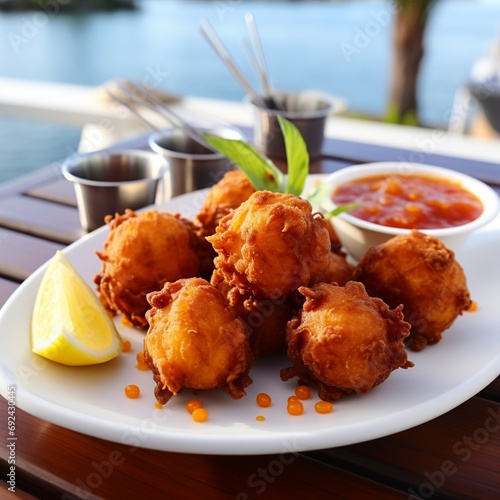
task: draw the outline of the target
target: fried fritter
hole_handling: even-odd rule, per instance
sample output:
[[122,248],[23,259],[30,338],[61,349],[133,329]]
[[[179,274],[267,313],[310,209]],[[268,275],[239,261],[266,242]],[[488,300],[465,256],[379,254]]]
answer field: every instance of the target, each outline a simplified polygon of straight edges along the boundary
[[235,210],[220,221],[215,234],[207,238],[218,254],[214,261],[217,275],[223,280],[243,291],[251,293],[255,298],[276,300],[291,294],[301,286],[316,282],[328,267],[331,244],[327,227],[328,223],[321,214],[313,214],[310,203],[294,195],[264,191],[257,191]]
[[152,307],[145,315],[150,325],[144,340],[144,359],[153,371],[153,376],[156,383],[155,396],[160,403],[165,404],[172,396],[177,394],[184,388],[198,390],[221,389],[233,398],[238,399],[245,395],[245,388],[252,383],[248,373],[253,359],[249,347],[246,331],[243,323],[227,305],[225,298],[220,291],[201,278],[191,278],[165,284],[162,290],[148,294],[148,300]]
[[407,358],[403,340],[408,336],[410,325],[403,320],[402,305],[391,311],[381,299],[369,297],[361,283],[350,281],[344,287],[322,283],[310,288],[302,287],[298,290],[307,298],[299,315],[288,322],[287,335],[288,356],[295,366],[281,370],[281,377],[284,381],[298,375],[300,383],[308,384],[313,383],[317,384],[319,397],[324,400],[333,401],[345,394],[354,393],[365,393],[384,381],[396,368],[407,368],[414,365]]
[[363,282],[369,294],[381,298],[392,307],[403,303],[405,320],[411,324],[412,328],[407,343],[412,350],[419,351],[429,344],[435,344],[441,340],[443,332],[450,327],[457,317],[470,307],[471,301],[463,269],[455,259],[454,253],[436,238],[414,230],[410,234],[397,236],[383,244],[372,247],[358,264],[354,272],[355,279]]
[[255,189],[246,175],[241,170],[233,170],[226,173],[222,179],[210,189],[200,210],[194,220],[195,225],[199,227],[204,236],[215,234],[215,229],[221,219],[239,206],[251,196],[255,191]]
[[104,250],[96,252],[103,264],[101,271],[94,279],[103,305],[113,314],[120,311],[131,324],[140,328],[147,328],[145,314],[149,307],[146,296],[149,292],[161,289],[165,282],[198,275],[200,265],[196,250],[198,239],[191,224],[177,215],[154,210],[138,214],[128,209],[125,214],[107,218],[110,232],[104,246]]
[[199,247],[200,264],[200,276],[209,280],[214,268],[213,260],[217,255],[211,244],[205,240],[205,237],[214,234],[219,221],[251,196],[255,191],[253,186],[245,174],[239,170],[233,170],[226,173],[222,179],[216,184],[209,191],[199,212],[196,216],[193,221],[197,233],[202,241]]
[[328,226],[331,244],[331,251],[334,253],[341,255],[345,255],[343,251],[342,250],[342,245],[338,236],[333,226],[334,225],[330,223]]
[[331,252],[329,256],[329,265],[327,270],[320,278],[319,282],[331,283],[335,283],[342,286],[354,278],[353,277],[354,265],[348,262],[345,254]]
[[232,287],[227,294],[229,304],[243,321],[247,329],[249,336],[249,341],[252,352],[255,357],[265,353],[272,352],[285,347],[286,326],[288,321],[292,318],[295,312],[295,308],[289,299],[282,299],[274,301],[270,299],[255,299],[251,294],[239,291],[236,287]]

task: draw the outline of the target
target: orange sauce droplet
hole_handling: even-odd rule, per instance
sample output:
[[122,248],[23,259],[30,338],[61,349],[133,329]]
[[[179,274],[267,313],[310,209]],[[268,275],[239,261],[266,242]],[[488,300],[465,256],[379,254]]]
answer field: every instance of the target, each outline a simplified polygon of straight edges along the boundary
[[468,310],[466,311],[470,312],[474,312],[477,311],[478,307],[478,306],[477,302],[473,300]]
[[[121,321],[122,324],[127,327],[131,327],[135,326],[130,322],[132,321],[128,320],[125,316],[122,316]],[[110,312],[110,317],[114,317],[113,316]]]
[[130,384],[125,387],[125,394],[128,398],[135,399],[139,397],[140,395],[140,388],[136,385],[134,384]]
[[144,371],[149,370],[149,368],[144,359],[144,353],[141,351],[136,355],[137,365],[136,367],[140,370]]
[[124,340],[123,343],[122,348],[122,352],[124,352],[125,353],[130,351],[132,346],[131,347],[131,342],[127,340]]
[[333,410],[333,406],[331,402],[325,401],[320,401],[315,404],[315,409],[317,413],[322,414],[327,414],[332,412]]
[[192,414],[194,410],[198,408],[202,408],[202,405],[200,401],[196,400],[191,400],[186,403],[186,408],[189,413]]
[[303,400],[309,399],[311,396],[311,389],[307,386],[303,385],[299,385],[295,390],[295,395],[296,395],[298,399]]
[[292,402],[287,405],[287,410],[289,414],[295,416],[302,415],[304,410],[302,402],[298,401],[299,402]]
[[200,423],[205,422],[208,418],[208,413],[206,409],[202,407],[193,410],[192,414],[191,414],[194,421]]
[[270,406],[272,401],[270,396],[268,394],[264,393],[259,393],[256,398],[257,405],[260,407],[268,407]]

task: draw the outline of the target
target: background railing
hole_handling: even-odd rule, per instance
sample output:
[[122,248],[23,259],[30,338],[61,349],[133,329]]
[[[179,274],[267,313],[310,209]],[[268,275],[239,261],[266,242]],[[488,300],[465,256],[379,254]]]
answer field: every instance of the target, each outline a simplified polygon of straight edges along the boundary
[[[148,127],[131,112],[115,102],[104,92],[103,87],[96,87],[5,78],[0,78],[0,118],[4,120],[9,118],[30,120],[48,124],[55,124],[81,131],[78,144],[65,146],[54,161],[62,159],[75,151],[86,152],[104,148],[135,135],[147,133]],[[416,151],[413,160],[418,163],[419,153],[443,154],[500,163],[500,140],[481,140],[455,131],[394,125],[333,115],[327,121],[326,134],[330,137],[355,141],[361,139],[366,142]],[[252,110],[249,103],[190,97],[176,98],[168,96],[174,109],[190,121],[204,123],[209,122],[228,123],[249,127],[253,124]],[[15,144],[7,144],[3,147],[19,147],[19,156],[23,155],[27,146],[21,141]],[[152,113],[150,119],[159,126],[169,126],[166,122],[160,123],[156,114]],[[42,161],[36,167],[44,165]],[[5,166],[0,164],[0,170]]]

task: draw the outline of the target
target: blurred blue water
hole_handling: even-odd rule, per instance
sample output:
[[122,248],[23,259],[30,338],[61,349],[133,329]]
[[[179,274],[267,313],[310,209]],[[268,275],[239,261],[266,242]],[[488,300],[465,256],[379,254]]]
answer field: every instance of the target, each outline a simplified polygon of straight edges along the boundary
[[[137,12],[98,13],[89,15],[63,15],[53,11],[42,11],[0,15],[0,76],[96,85],[119,75],[135,79],[154,78],[163,89],[180,94],[241,100],[244,92],[198,33],[198,24],[204,16],[211,21],[247,74],[252,74],[240,42],[245,33],[244,13],[252,10],[257,21],[272,79],[276,87],[292,89],[317,88],[347,99],[352,111],[380,116],[385,110],[391,61],[392,3],[388,0],[357,0],[310,2],[221,0],[217,1],[167,0],[143,0]],[[440,0],[432,13],[426,38],[426,54],[422,70],[419,91],[422,121],[429,125],[446,126],[455,91],[467,79],[474,60],[486,53],[498,34],[500,15],[500,2],[491,0]],[[76,147],[79,132],[65,127],[43,125],[0,117],[0,181],[65,156],[67,150]]]

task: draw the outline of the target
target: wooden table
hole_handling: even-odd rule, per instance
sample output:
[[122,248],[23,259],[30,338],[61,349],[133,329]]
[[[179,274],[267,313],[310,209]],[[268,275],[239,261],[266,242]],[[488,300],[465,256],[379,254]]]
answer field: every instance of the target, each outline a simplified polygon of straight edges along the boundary
[[[237,498],[473,498],[477,499],[500,498],[500,377],[493,383],[471,399],[440,417],[412,429],[369,442],[332,449],[297,454],[262,456],[204,456],[152,451],[101,440],[53,425],[17,409],[16,494],[21,498]],[[23,280],[61,248],[82,236],[72,186],[61,177],[58,164],[41,170],[30,176],[0,186],[0,306]],[[325,145],[323,158],[312,163],[312,172],[328,172],[355,163],[370,161],[424,162],[457,169],[486,181],[500,193],[500,165],[358,143],[329,139]],[[7,401],[1,397],[1,420],[0,465],[4,482],[9,471],[7,441]],[[145,147],[143,136],[126,146]],[[4,490],[10,485],[2,482]]]

